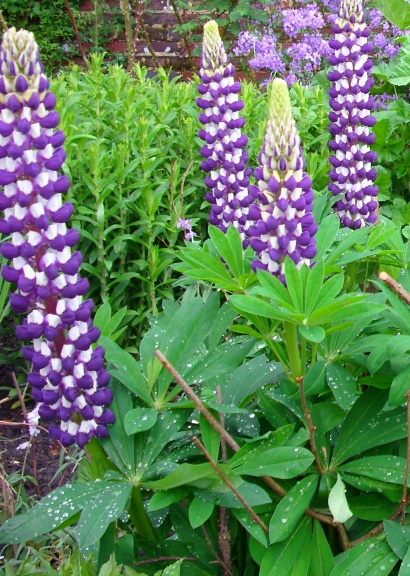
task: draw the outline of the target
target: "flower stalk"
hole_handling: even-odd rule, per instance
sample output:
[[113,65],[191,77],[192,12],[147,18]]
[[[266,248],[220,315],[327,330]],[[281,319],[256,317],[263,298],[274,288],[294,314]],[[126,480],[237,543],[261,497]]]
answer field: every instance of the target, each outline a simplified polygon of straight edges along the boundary
[[370,131],[376,120],[371,113],[374,107],[374,101],[370,91],[374,83],[371,73],[373,62],[369,57],[374,47],[369,40],[370,30],[365,21],[362,0],[342,0],[339,16],[333,26],[334,38],[328,42],[333,53],[330,57],[330,62],[335,68],[327,75],[332,84],[329,92],[331,111],[329,115],[332,139],[329,144],[333,153],[330,157],[332,168],[330,175],[331,183],[328,189],[336,196],[343,195],[334,204],[343,226],[355,229],[378,222],[378,203],[377,199],[379,188],[374,183],[377,177],[377,171],[373,166],[377,159],[377,153],[371,150],[370,146],[375,142],[375,134]]
[[112,391],[107,387],[111,377],[104,367],[104,349],[100,346],[93,349],[92,345],[98,340],[101,331],[92,324],[91,313],[94,305],[91,299],[83,300],[89,289],[89,282],[78,273],[83,259],[81,252],[72,250],[79,241],[79,231],[68,228],[67,223],[75,208],[71,202],[63,203],[62,195],[69,190],[70,180],[61,171],[66,155],[63,145],[65,138],[63,131],[58,129],[59,115],[55,108],[56,98],[49,90],[49,81],[45,75],[33,34],[23,30],[17,31],[13,27],[4,34],[0,54],[0,207],[4,216],[0,221],[0,232],[10,238],[1,245],[1,254],[12,262],[2,267],[2,275],[7,281],[17,284],[17,289],[9,298],[14,313],[26,314],[23,323],[16,329],[17,339],[33,343],[23,347],[23,355],[33,364],[28,379],[40,416],[45,419],[59,419],[60,425],[52,423],[49,428],[50,435],[67,447],[76,442],[81,448],[93,437],[104,437],[108,435],[107,425],[114,421],[114,415],[106,406],[112,402]]

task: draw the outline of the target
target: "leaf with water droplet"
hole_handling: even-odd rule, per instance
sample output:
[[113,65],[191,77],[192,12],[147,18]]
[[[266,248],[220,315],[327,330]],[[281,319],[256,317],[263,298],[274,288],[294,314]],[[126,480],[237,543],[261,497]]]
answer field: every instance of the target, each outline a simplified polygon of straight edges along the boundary
[[328,503],[330,511],[332,514],[335,522],[339,522],[343,523],[353,516],[348,504],[345,492],[346,492],[345,486],[339,474],[338,473],[336,482],[329,494]]

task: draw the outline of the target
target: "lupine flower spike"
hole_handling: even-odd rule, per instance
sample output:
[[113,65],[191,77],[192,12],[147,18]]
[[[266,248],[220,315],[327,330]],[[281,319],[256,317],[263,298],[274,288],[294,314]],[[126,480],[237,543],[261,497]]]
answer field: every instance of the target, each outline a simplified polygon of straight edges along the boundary
[[245,104],[238,97],[242,83],[234,81],[235,67],[230,62],[220,37],[218,27],[215,21],[209,21],[204,27],[202,67],[199,73],[202,82],[198,87],[201,96],[196,102],[203,111],[198,118],[205,127],[199,131],[200,138],[206,142],[200,152],[205,159],[200,167],[209,174],[205,181],[209,191],[205,197],[211,204],[210,223],[218,226],[225,232],[231,223],[240,229],[247,223],[247,209],[251,201],[248,190],[252,169],[246,166],[248,161],[248,153],[245,149],[249,138],[241,132],[246,120],[239,114]]
[[49,81],[43,73],[43,64],[39,61],[38,48],[32,33],[11,28],[4,34],[0,54],[0,209],[4,211],[4,218],[0,220],[0,233],[10,236],[10,241],[2,242],[1,253],[13,262],[2,269],[2,275],[6,280],[17,284],[17,290],[10,298],[12,310],[28,315],[17,329],[18,340],[32,340],[32,345],[23,347],[23,355],[33,363],[28,378],[34,399],[38,402],[38,414],[45,419],[59,419],[61,424],[51,424],[49,430],[51,435],[66,446],[76,443],[82,448],[93,436],[104,437],[108,435],[107,425],[114,421],[114,414],[106,406],[112,402],[112,391],[107,387],[110,377],[104,366],[104,350],[101,346],[91,349],[101,334],[91,321],[92,300],[82,300],[89,288],[89,282],[78,273],[82,260],[81,252],[71,250],[79,240],[79,232],[66,226],[73,211],[72,202],[63,203],[61,195],[69,190],[70,179],[59,171],[67,155],[62,147],[66,135],[57,129],[60,115],[54,109],[57,100],[49,90]]
[[247,231],[251,246],[257,252],[259,259],[254,261],[253,267],[266,270],[279,277],[285,284],[284,261],[287,255],[300,267],[304,264],[310,265],[317,252],[315,237],[317,227],[312,212],[314,194],[312,188],[312,180],[305,171],[305,160],[303,156],[298,132],[292,114],[289,92],[286,82],[281,79],[274,79],[270,86],[269,105],[269,116],[262,151],[259,156],[260,167],[255,169],[255,177],[258,183],[259,193],[258,202],[250,206],[249,217],[256,222]]
[[374,106],[373,96],[368,95],[375,81],[370,75],[373,64],[369,56],[373,48],[372,44],[369,40],[370,30],[366,23],[363,11],[362,0],[342,0],[339,16],[333,25],[334,39],[330,40],[329,45],[335,52],[329,59],[334,68],[327,76],[332,83],[330,91],[330,103],[332,110],[329,115],[331,122],[330,131],[333,138],[330,142],[330,147],[333,152],[329,159],[333,167],[330,173],[331,183],[328,187],[335,196],[342,193],[343,197],[336,202],[335,207],[343,225],[355,229],[378,222],[378,186],[374,185],[377,175],[376,169],[372,165],[377,161],[377,154],[369,148],[375,141],[375,135],[370,130],[377,120],[370,114]]

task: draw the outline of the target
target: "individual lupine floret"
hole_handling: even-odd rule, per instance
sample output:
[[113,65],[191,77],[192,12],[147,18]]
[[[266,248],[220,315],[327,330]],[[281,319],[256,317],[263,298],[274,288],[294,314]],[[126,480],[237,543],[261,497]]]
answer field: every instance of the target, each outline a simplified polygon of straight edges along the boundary
[[339,16],[332,27],[336,37],[328,42],[334,52],[329,61],[335,68],[327,75],[332,84],[329,92],[331,111],[329,115],[331,122],[330,131],[333,138],[329,144],[333,154],[329,157],[333,168],[330,173],[331,183],[328,187],[334,195],[344,194],[334,205],[344,226],[356,229],[378,221],[378,203],[377,199],[379,188],[374,183],[377,177],[377,170],[372,166],[377,160],[377,154],[369,148],[375,141],[375,134],[369,130],[377,121],[371,114],[374,104],[373,97],[369,94],[374,82],[370,74],[373,63],[369,56],[373,48],[372,44],[369,40],[370,30],[365,22],[362,0],[342,0]]
[[17,284],[17,289],[10,299],[12,310],[28,315],[17,329],[18,340],[33,340],[32,346],[23,346],[23,354],[33,364],[28,380],[41,417],[47,419],[60,419],[60,425],[51,424],[49,430],[51,435],[67,447],[75,442],[82,447],[94,436],[103,437],[108,435],[107,425],[114,421],[114,414],[106,406],[112,402],[112,391],[107,387],[110,377],[104,366],[104,351],[102,347],[91,348],[101,334],[91,321],[92,300],[82,300],[89,288],[89,282],[78,274],[83,257],[79,251],[71,252],[79,240],[79,232],[66,226],[74,208],[71,202],[63,203],[62,193],[69,191],[70,179],[59,171],[67,155],[62,147],[66,135],[57,129],[60,115],[54,109],[56,98],[49,90],[49,81],[43,73],[43,64],[39,61],[38,48],[32,33],[12,28],[4,34],[0,54],[0,209],[4,211],[4,218],[0,220],[0,232],[11,237],[2,243],[1,253],[13,262],[3,267],[2,274],[6,280]]
[[310,266],[317,252],[315,237],[317,226],[312,213],[314,196],[311,179],[305,171],[305,160],[302,152],[299,135],[292,114],[289,92],[286,82],[281,79],[274,79],[271,84],[269,98],[269,115],[263,147],[259,157],[260,167],[254,169],[259,191],[258,200],[250,208],[248,217],[256,222],[247,229],[251,247],[257,252],[259,259],[254,261],[253,267],[266,270],[279,277],[285,284],[284,261],[288,255],[299,268],[303,264]]
[[200,152],[205,159],[200,167],[208,173],[205,182],[209,190],[205,197],[211,204],[210,223],[218,226],[225,232],[231,223],[240,229],[247,223],[248,207],[252,200],[248,190],[252,169],[247,167],[248,153],[245,147],[249,139],[241,130],[245,124],[245,118],[239,114],[245,104],[238,96],[241,90],[241,83],[234,81],[235,67],[230,61],[220,37],[218,27],[215,21],[209,21],[204,27],[202,66],[199,73],[202,82],[198,87],[201,97],[196,100],[198,105],[203,111],[198,118],[205,127],[199,131],[200,138],[206,142]]

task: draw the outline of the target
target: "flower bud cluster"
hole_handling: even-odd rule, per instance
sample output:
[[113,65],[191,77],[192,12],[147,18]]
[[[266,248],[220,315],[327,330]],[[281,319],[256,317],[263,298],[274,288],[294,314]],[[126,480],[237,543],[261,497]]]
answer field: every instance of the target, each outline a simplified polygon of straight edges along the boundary
[[253,262],[254,267],[266,270],[279,277],[285,284],[284,261],[288,255],[299,268],[304,263],[310,266],[317,252],[315,237],[317,226],[312,213],[314,194],[312,188],[312,181],[305,171],[305,161],[301,150],[300,139],[292,114],[289,92],[286,82],[281,79],[274,79],[270,86],[268,122],[262,150],[259,156],[260,167],[256,168],[254,174],[258,184],[258,201],[251,205],[248,217],[255,222],[245,231],[250,240],[251,247],[257,252],[259,259]]
[[201,166],[208,175],[205,182],[209,190],[205,197],[211,204],[210,224],[219,226],[224,232],[232,223],[242,232],[242,227],[246,226],[248,207],[252,200],[248,193],[248,188],[252,171],[247,165],[248,153],[245,148],[249,139],[241,130],[245,124],[245,118],[239,115],[245,104],[238,97],[242,84],[234,81],[235,67],[230,63],[221,40],[216,22],[210,21],[204,27],[202,67],[199,73],[202,83],[197,87],[201,96],[196,102],[203,111],[198,118],[205,127],[199,131],[200,138],[206,142],[200,151],[204,159]]
[[335,207],[343,225],[355,229],[378,222],[378,203],[377,199],[379,188],[374,183],[377,177],[377,170],[372,166],[377,160],[377,154],[369,148],[375,141],[375,135],[370,130],[377,120],[371,115],[374,105],[373,97],[369,95],[374,82],[370,74],[373,64],[369,56],[373,49],[373,45],[369,40],[370,30],[365,22],[361,0],[343,0],[339,14],[333,26],[334,38],[328,43],[333,52],[329,61],[335,68],[327,75],[332,84],[329,92],[331,111],[329,115],[332,139],[329,145],[333,153],[330,157],[332,168],[330,175],[332,182],[328,187],[334,195],[344,194],[336,203]]
[[39,59],[37,46],[32,33],[11,28],[4,35],[0,53],[0,210],[4,211],[4,218],[0,219],[0,232],[10,238],[1,245],[1,255],[11,260],[11,264],[3,267],[2,274],[5,279],[16,284],[18,289],[10,297],[11,308],[16,312],[26,314],[23,324],[17,327],[18,340],[32,340],[32,345],[23,347],[23,354],[33,364],[28,379],[34,399],[38,402],[38,413],[44,419],[59,419],[60,424],[50,424],[50,434],[66,446],[76,443],[82,447],[94,436],[103,437],[108,435],[107,425],[114,421],[114,415],[106,406],[112,402],[112,393],[108,386],[110,375],[104,368],[104,349],[100,346],[91,348],[101,334],[91,321],[92,301],[83,299],[89,288],[89,282],[78,273],[83,258],[80,252],[72,250],[79,240],[79,232],[66,226],[74,208],[71,202],[63,203],[62,194],[68,191],[70,184],[69,178],[60,172],[66,156],[63,146],[65,134],[57,128],[60,116],[54,109],[57,100],[49,90],[49,81],[43,73],[43,66]]

